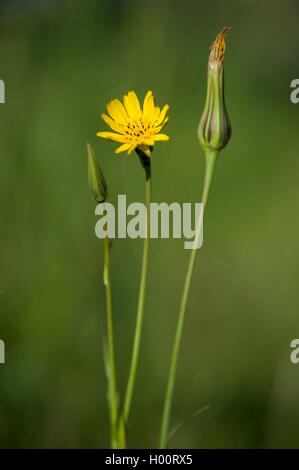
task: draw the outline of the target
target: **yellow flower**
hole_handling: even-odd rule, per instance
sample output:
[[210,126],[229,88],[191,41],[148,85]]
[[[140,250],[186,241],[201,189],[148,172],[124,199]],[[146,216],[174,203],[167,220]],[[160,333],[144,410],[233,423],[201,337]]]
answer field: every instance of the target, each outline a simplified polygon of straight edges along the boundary
[[170,106],[166,105],[161,109],[155,106],[154,99],[152,91],[148,91],[143,102],[143,109],[141,109],[139,101],[134,91],[130,91],[123,99],[123,105],[117,98],[107,104],[107,110],[111,117],[102,112],[101,117],[114,132],[98,132],[97,136],[101,137],[114,142],[118,142],[122,144],[114,152],[119,153],[123,151],[127,151],[129,155],[138,147],[141,150],[146,151],[155,144],[156,141],[165,141],[170,140],[168,136],[160,133],[170,118],[165,116]]

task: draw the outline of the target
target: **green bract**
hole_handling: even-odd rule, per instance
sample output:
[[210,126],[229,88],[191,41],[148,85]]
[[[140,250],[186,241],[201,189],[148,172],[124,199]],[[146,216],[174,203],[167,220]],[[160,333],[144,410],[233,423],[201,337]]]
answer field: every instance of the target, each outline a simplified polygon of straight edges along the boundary
[[97,162],[93,149],[87,141],[88,161],[88,177],[93,196],[96,202],[101,203],[105,201],[108,195],[106,182],[102,172]]

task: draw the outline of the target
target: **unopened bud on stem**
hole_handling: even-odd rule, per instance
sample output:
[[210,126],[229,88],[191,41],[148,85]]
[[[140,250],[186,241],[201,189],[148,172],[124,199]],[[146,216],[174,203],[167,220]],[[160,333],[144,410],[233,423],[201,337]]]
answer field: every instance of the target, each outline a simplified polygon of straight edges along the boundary
[[205,149],[212,150],[219,150],[225,147],[231,135],[231,127],[225,104],[224,93],[224,79],[223,64],[225,48],[225,38],[230,28],[225,28],[218,34],[216,39],[211,46],[208,67],[208,83],[207,96],[204,111],[199,124],[198,133],[200,143]]
[[108,195],[107,190],[107,186],[102,172],[97,162],[93,149],[87,141],[88,161],[88,176],[90,187],[92,191],[93,197],[96,202],[101,203],[105,201]]

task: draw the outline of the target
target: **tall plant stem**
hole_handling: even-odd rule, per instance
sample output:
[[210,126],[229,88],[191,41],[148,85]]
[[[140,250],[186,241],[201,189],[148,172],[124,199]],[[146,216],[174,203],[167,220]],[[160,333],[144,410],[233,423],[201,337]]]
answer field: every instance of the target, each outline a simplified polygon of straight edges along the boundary
[[139,294],[137,310],[137,315],[135,331],[129,376],[125,396],[123,413],[124,421],[126,424],[128,421],[134,388],[139,355],[140,343],[142,330],[144,306],[146,286],[149,246],[150,224],[150,212],[151,190],[151,175],[150,160],[147,156],[146,164],[145,168],[146,174],[146,207],[147,217],[146,236],[144,239],[142,264]]
[[[183,327],[187,303],[196,257],[198,250],[197,248],[193,248],[190,255],[181,301],[180,308],[173,347],[168,380],[165,397],[162,419],[160,439],[160,448],[163,449],[167,448],[169,429],[169,425],[175,380],[178,356],[179,352]],[[206,159],[205,176],[202,196],[203,210],[204,212],[207,201],[215,169],[218,152],[205,150]],[[195,240],[199,237],[201,230],[201,218],[196,227],[195,236]]]
[[117,448],[117,416],[118,412],[117,407],[117,398],[116,375],[114,343],[114,335],[112,311],[112,300],[110,274],[110,254],[109,239],[107,235],[104,239],[104,252],[105,256],[104,281],[106,292],[107,320],[108,354],[109,352],[108,379],[108,394],[110,414],[111,438],[111,448]]

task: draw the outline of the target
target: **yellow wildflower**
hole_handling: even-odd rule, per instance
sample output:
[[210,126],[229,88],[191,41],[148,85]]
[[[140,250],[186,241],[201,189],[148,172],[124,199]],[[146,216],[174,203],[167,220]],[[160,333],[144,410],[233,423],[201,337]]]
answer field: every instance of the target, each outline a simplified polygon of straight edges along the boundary
[[150,147],[154,146],[156,141],[165,141],[170,140],[168,136],[160,132],[168,121],[169,117],[165,117],[170,106],[166,105],[161,109],[155,106],[153,93],[149,90],[144,98],[143,109],[141,109],[140,103],[134,91],[130,91],[123,99],[123,105],[117,98],[108,103],[106,107],[110,117],[103,112],[101,117],[114,132],[98,132],[97,136],[101,137],[114,142],[118,142],[122,144],[114,152],[119,153],[123,151],[127,151],[129,155],[138,147],[141,150],[146,152]]

